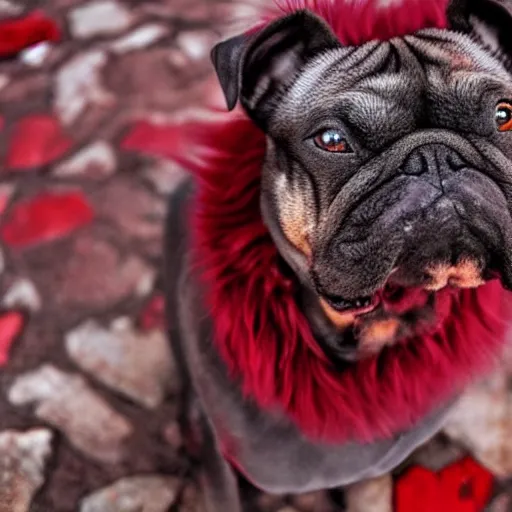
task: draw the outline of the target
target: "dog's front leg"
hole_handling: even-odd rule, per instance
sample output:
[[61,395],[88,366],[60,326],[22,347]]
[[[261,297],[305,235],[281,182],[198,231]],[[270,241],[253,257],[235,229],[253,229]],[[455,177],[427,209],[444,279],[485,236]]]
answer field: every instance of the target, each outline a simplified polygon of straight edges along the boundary
[[220,451],[218,442],[207,420],[203,417],[201,421],[200,457],[200,461],[197,475],[200,486],[206,512],[242,512],[242,509],[237,479],[233,470]]

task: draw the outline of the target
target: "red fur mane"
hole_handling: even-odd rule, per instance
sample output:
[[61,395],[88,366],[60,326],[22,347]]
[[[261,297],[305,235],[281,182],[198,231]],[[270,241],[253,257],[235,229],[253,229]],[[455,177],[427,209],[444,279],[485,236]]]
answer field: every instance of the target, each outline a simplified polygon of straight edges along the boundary
[[446,10],[449,0],[277,0],[276,9],[265,18],[269,19],[301,9],[310,10],[325,20],[341,42],[346,45],[359,45],[372,40],[385,40],[413,33],[421,29],[430,28],[446,28],[447,24],[446,15]]
[[[187,155],[192,143],[197,150],[195,159],[182,154],[175,155],[196,177],[198,191],[192,211],[193,247],[195,260],[205,287],[205,300],[213,321],[215,344],[232,377],[239,382],[245,395],[264,408],[279,408],[309,436],[333,441],[368,440],[392,435],[413,425],[442,401],[450,399],[476,375],[491,368],[504,343],[505,292],[497,280],[477,289],[437,294],[437,326],[428,334],[384,350],[380,355],[356,364],[343,372],[335,371],[314,339],[309,326],[295,299],[295,285],[279,271],[277,250],[261,218],[259,203],[261,166],[265,151],[265,136],[243,115],[227,115],[221,123],[197,124],[191,127]],[[446,1],[409,0],[407,9],[393,1],[390,8],[376,7],[380,0],[351,0],[329,2],[325,0],[288,0],[284,10],[308,7],[326,19],[343,42],[357,44],[375,38],[393,37],[425,27],[443,27]]]

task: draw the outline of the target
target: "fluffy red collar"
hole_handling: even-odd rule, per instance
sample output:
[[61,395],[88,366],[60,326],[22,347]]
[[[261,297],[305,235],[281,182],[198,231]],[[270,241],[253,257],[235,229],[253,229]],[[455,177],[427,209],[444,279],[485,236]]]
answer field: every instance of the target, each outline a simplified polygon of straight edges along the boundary
[[194,137],[201,141],[200,157],[188,166],[197,177],[198,191],[193,211],[194,253],[205,287],[207,304],[213,321],[215,343],[233,378],[239,381],[245,394],[264,408],[281,408],[309,436],[334,441],[369,440],[390,435],[411,426],[442,401],[450,398],[478,374],[489,369],[504,343],[505,293],[497,280],[477,289],[438,295],[436,330],[427,335],[387,349],[377,357],[360,362],[346,371],[336,372],[313,337],[308,323],[296,302],[294,285],[279,270],[277,250],[261,218],[259,204],[261,166],[265,148],[265,138],[246,118],[237,118],[218,125],[193,127]]
[[[361,362],[342,372],[334,369],[313,337],[307,321],[296,303],[294,285],[279,271],[277,250],[261,218],[259,204],[261,167],[265,149],[265,137],[246,117],[237,115],[213,125],[194,125],[190,133],[198,148],[197,159],[180,156],[197,178],[198,192],[193,212],[194,254],[206,291],[206,300],[213,322],[215,343],[233,378],[239,381],[245,395],[266,409],[277,408],[283,411],[309,436],[333,441],[368,440],[391,435],[414,424],[441,402],[450,399],[477,374],[490,368],[504,342],[505,294],[499,282],[494,281],[478,289],[437,295],[437,324],[431,333],[385,350],[379,356]],[[400,1],[391,2],[386,17],[377,0],[335,2],[317,0],[289,0],[284,10],[306,6],[326,18],[344,43],[358,44],[372,38],[385,38],[410,32],[425,27],[444,27],[446,0],[421,1],[409,0],[407,10],[402,9]]]

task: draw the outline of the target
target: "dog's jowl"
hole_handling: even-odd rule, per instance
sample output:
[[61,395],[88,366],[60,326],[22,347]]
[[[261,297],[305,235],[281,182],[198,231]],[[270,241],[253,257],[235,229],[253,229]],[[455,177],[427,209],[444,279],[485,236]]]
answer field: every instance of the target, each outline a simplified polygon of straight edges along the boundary
[[214,120],[184,127],[189,142],[176,157],[192,175],[170,201],[167,256],[168,311],[172,342],[183,371],[182,428],[194,447],[207,507],[213,512],[241,511],[236,472],[270,493],[296,493],[339,487],[387,474],[440,429],[455,400],[472,379],[491,371],[505,344],[511,309],[512,265],[512,0],[436,0],[362,1],[291,0],[246,33],[217,44],[211,56],[228,109]]

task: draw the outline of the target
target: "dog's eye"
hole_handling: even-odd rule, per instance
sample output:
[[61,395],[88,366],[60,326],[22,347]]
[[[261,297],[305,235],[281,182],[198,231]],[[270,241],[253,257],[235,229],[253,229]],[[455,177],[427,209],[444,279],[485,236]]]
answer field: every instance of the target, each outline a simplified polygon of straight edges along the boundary
[[322,132],[317,135],[314,139],[315,144],[321,149],[334,153],[343,153],[352,151],[350,146],[344,136],[339,130],[331,129]]
[[512,131],[512,104],[503,102],[498,105],[496,109],[496,115],[495,117],[497,126],[499,131],[502,132]]

